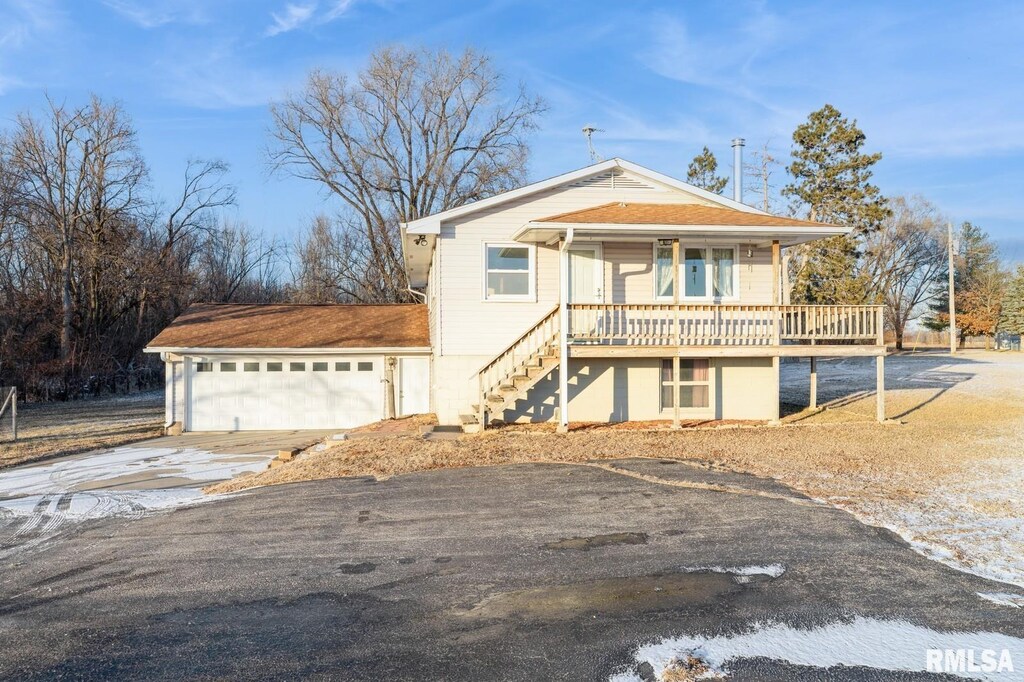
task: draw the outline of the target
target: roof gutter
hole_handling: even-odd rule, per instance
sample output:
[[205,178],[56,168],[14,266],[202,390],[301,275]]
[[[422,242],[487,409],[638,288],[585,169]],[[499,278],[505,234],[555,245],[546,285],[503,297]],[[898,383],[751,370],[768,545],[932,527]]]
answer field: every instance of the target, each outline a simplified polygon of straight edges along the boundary
[[296,355],[346,355],[401,354],[427,354],[431,352],[431,347],[375,347],[353,348],[299,348],[281,347],[259,348],[217,347],[145,347],[142,352],[151,353],[172,353],[180,355],[219,355],[230,354],[234,355],[261,354]]
[[592,224],[545,222],[530,222],[517,230],[511,238],[520,242],[530,231],[574,231],[577,236],[590,232],[605,235],[612,232],[626,235],[633,233],[711,233],[729,234],[739,233],[773,235],[802,236],[815,238],[848,234],[853,228],[842,226],[829,226],[813,227],[760,225],[746,226],[627,224]]

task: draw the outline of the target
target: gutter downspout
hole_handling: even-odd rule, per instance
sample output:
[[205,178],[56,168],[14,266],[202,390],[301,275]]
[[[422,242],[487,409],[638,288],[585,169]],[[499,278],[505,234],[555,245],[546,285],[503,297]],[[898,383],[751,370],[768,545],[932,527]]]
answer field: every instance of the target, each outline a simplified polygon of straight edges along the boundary
[[563,433],[568,431],[568,342],[569,312],[567,307],[569,291],[569,249],[574,239],[574,228],[570,227],[566,232],[566,237],[560,245],[559,298],[559,349],[560,353],[559,372],[559,424],[557,430]]

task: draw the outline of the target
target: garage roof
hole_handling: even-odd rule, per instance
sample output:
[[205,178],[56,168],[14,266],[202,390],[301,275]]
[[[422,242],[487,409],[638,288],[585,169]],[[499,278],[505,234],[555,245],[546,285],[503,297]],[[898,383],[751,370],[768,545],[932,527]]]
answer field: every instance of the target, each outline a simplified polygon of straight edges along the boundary
[[430,346],[427,309],[424,304],[342,305],[247,304],[194,304],[154,338],[146,349],[150,351],[190,349],[318,349],[425,348]]

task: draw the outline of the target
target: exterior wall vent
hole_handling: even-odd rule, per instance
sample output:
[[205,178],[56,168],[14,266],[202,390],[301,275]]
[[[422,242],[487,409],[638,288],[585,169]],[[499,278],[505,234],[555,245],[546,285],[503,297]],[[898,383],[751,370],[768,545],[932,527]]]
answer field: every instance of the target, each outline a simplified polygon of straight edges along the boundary
[[658,188],[620,170],[616,169],[605,173],[580,180],[571,184],[570,186],[580,188],[611,189],[652,190],[657,190]]

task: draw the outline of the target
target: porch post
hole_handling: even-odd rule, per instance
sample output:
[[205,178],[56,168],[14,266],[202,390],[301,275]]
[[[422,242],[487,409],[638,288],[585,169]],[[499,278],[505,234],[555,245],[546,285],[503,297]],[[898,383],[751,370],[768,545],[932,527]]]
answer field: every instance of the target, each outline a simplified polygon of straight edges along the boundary
[[810,359],[810,402],[809,406],[812,410],[817,409],[817,359],[813,355]]
[[672,243],[673,281],[673,303],[675,350],[673,354],[673,379],[672,383],[673,399],[673,420],[672,429],[680,429],[680,416],[679,393],[680,370],[679,345],[681,341],[681,331],[679,327],[679,288],[680,284],[679,271],[679,238],[674,238]]
[[780,290],[781,268],[781,249],[779,240],[773,240],[771,248],[772,262],[772,272],[773,276],[772,285],[772,305],[780,305]]
[[772,266],[772,291],[773,323],[774,327],[773,336],[773,345],[777,346],[780,345],[780,339],[782,319],[780,304],[781,254],[780,240],[773,240],[771,248]]
[[772,425],[780,425],[781,373],[781,359],[779,355],[773,355],[772,360],[774,395],[772,410],[772,416],[769,422]]
[[885,374],[884,367],[885,355],[878,355],[876,358],[876,418],[879,423],[883,423],[886,419],[885,408]]
[[568,228],[566,236],[560,246],[559,260],[560,264],[559,275],[559,348],[560,354],[559,369],[559,423],[557,428],[558,432],[567,432],[569,423],[568,404],[568,380],[569,370],[568,345],[567,341],[569,324],[569,312],[567,306],[569,294],[569,250],[573,237],[573,228]]

